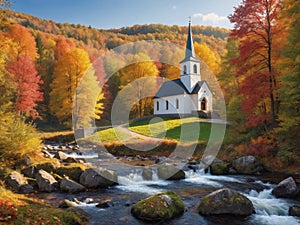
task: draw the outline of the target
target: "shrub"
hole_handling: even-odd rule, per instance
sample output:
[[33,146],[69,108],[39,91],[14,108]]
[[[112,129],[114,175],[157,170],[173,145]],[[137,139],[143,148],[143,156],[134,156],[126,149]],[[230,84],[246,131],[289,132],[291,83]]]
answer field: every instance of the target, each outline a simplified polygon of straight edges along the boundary
[[23,119],[15,116],[11,113],[0,113],[0,158],[5,164],[9,163],[13,163],[14,161],[22,159],[25,156],[32,156],[37,154],[40,150],[41,140],[39,135],[32,124],[26,124]]

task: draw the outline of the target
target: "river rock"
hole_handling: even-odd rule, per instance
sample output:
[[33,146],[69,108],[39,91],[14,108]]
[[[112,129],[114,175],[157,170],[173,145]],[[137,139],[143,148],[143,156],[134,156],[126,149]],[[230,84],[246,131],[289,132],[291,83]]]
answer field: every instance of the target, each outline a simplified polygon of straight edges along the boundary
[[151,196],[138,202],[132,206],[131,211],[132,215],[137,218],[148,221],[155,221],[171,219],[182,214],[184,211],[184,204],[177,194],[171,191],[166,192]]
[[30,166],[26,168],[22,170],[21,169],[21,173],[25,175],[27,177],[31,178],[35,178],[36,173],[37,175],[38,169],[34,166]]
[[235,191],[225,188],[216,191],[202,198],[202,200],[198,208],[199,213],[203,215],[223,215],[227,214],[228,215],[243,216],[247,216],[251,215],[254,211],[254,208],[252,203],[248,198],[241,194]]
[[296,183],[292,177],[288,177],[288,178],[282,181],[272,190],[272,194],[279,198],[291,198],[296,196],[298,192]]
[[84,186],[74,181],[67,178],[63,178],[65,179],[61,180],[60,185],[60,190],[64,192],[75,193],[83,192],[87,189]]
[[160,165],[157,169],[159,178],[169,180],[178,180],[183,179],[185,178],[185,174],[183,170],[171,164],[166,164],[168,163]]
[[144,168],[143,167],[142,176],[145,180],[152,180],[152,177],[153,173],[151,168]]
[[85,171],[85,168],[82,166],[74,165],[70,164],[72,165],[64,166],[60,167],[55,170],[56,171],[54,172],[63,177],[67,177],[77,182],[80,182],[80,178],[81,174]]
[[233,168],[240,174],[248,174],[250,175],[257,174],[262,170],[262,166],[254,156],[242,156],[244,157],[240,157],[233,161]]
[[228,163],[224,162],[213,162],[210,166],[210,173],[213,175],[227,175],[229,171],[230,165]]
[[38,186],[40,191],[47,192],[52,192],[56,190],[58,186],[58,183],[52,175],[47,172],[43,170],[39,170],[37,174],[36,173],[36,178]]
[[25,178],[22,174],[15,171],[11,172],[6,180],[6,184],[13,190],[19,193],[26,194],[31,193],[34,191],[32,186],[28,184],[27,180]]
[[80,183],[86,187],[87,188],[91,188],[106,187],[111,186],[117,184],[117,176],[115,172],[102,168],[90,168],[81,174],[80,179]]
[[291,206],[289,209],[289,215],[291,216],[295,216],[300,217],[300,206],[293,205],[295,206]]
[[60,166],[60,162],[56,159],[52,159],[52,161],[50,162],[45,162],[35,165],[38,171],[39,170],[43,170],[49,173],[51,173],[55,171],[55,169],[59,167]]
[[58,151],[54,156],[54,158],[61,160],[66,160],[69,156],[65,153],[61,151]]

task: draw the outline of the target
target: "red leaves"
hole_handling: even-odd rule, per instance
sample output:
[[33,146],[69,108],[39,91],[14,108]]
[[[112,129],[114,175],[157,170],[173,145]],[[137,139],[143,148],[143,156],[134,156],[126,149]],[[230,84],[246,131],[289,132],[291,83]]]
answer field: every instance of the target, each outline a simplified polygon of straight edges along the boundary
[[43,100],[43,96],[40,90],[39,84],[41,84],[40,76],[38,74],[35,65],[28,55],[21,55],[18,60],[10,64],[8,71],[14,75],[14,80],[17,84],[18,87],[16,95],[15,108],[16,112],[20,112],[27,113],[34,118],[38,116],[38,114],[35,108],[37,106],[37,102]]
[[239,94],[243,96],[242,107],[242,111],[246,114],[247,120],[246,126],[257,126],[265,122],[274,123],[277,111],[275,111],[277,102],[274,101],[276,94],[276,74],[274,65],[273,67],[274,62],[278,56],[277,52],[280,51],[280,46],[275,46],[276,41],[282,38],[278,24],[279,11],[281,7],[281,0],[243,0],[240,6],[235,9],[234,14],[229,16],[230,22],[234,24],[234,28],[231,33],[231,36],[239,40],[239,56],[231,59],[231,63],[237,67],[236,76],[240,77],[241,83],[239,90]]

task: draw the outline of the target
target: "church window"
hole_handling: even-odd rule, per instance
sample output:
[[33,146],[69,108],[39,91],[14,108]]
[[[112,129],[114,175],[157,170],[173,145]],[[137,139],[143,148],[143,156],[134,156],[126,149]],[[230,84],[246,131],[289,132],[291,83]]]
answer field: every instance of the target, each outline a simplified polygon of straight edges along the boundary
[[179,101],[180,100],[176,99],[176,109],[179,109]]
[[167,99],[166,104],[166,110],[170,109],[169,108],[169,101]]
[[194,64],[193,68],[194,70],[195,75],[197,72],[197,66],[198,65]]
[[185,64],[183,68],[183,73],[186,74],[187,74],[187,68]]
[[157,111],[159,111],[159,101],[156,102]]

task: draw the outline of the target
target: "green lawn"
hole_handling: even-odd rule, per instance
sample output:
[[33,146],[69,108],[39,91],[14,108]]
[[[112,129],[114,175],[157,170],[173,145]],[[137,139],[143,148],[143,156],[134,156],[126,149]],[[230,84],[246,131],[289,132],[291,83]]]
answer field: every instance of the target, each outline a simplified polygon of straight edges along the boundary
[[[166,119],[156,118],[149,120],[145,120],[137,122],[131,123],[128,129],[139,134],[146,136],[157,138],[162,138],[184,142],[193,142],[206,143],[210,136],[211,130],[211,123],[203,122],[203,119],[192,117],[193,118],[173,119]],[[129,134],[125,133],[117,128],[113,128],[97,132],[102,142],[107,142],[119,140],[117,139],[116,132],[121,139],[131,138]]]

